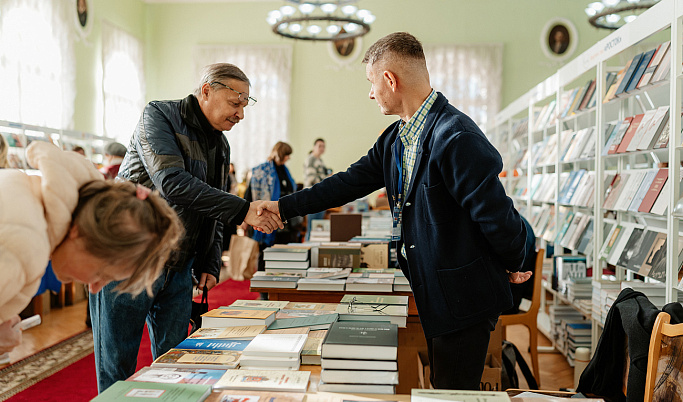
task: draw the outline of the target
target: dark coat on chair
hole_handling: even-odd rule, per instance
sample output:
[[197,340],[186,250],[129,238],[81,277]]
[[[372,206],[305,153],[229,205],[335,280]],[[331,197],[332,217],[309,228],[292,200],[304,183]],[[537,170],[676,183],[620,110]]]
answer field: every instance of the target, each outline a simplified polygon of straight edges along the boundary
[[[502,168],[502,158],[475,123],[467,116],[449,104],[447,99],[439,93],[427,116],[404,205],[401,241],[397,243],[399,265],[410,282],[425,336],[430,338],[453,332],[495,317],[513,305],[507,271],[519,271],[525,256],[526,229],[498,178]],[[348,203],[385,186],[392,210],[396,201],[398,174],[394,151],[400,125],[396,122],[387,128],[367,154],[343,172],[338,173],[313,186],[280,199],[280,209],[283,219],[309,214]],[[402,258],[400,250],[404,243],[407,259]]]
[[[582,374],[577,389],[579,393],[596,395],[614,401],[642,402],[644,398],[650,337],[656,318],[660,311],[649,300],[643,293],[626,287],[619,295],[607,315],[604,330],[598,342],[595,354]],[[683,323],[683,307],[678,303],[670,303],[664,306],[663,310],[671,315],[671,324]],[[624,355],[626,335],[628,339],[629,369],[627,383],[627,395],[623,394]]]

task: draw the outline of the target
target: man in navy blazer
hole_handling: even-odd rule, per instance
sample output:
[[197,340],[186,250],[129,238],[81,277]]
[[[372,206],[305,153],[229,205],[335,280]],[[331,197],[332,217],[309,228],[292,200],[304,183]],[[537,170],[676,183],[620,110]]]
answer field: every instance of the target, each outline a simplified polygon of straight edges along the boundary
[[399,265],[410,282],[428,346],[433,387],[443,389],[478,389],[483,369],[490,335],[501,312],[513,306],[509,282],[524,282],[532,274],[518,272],[525,258],[526,229],[497,177],[502,168],[502,158],[474,122],[450,104],[444,96],[431,88],[422,46],[415,37],[407,33],[393,33],[381,39],[370,47],[364,58],[367,78],[371,84],[370,98],[376,100],[383,114],[400,116],[399,120],[388,127],[367,154],[343,172],[338,173],[313,186],[264,205],[271,212],[279,212],[282,220],[305,215],[348,203],[386,186],[394,218],[393,238],[397,243]]

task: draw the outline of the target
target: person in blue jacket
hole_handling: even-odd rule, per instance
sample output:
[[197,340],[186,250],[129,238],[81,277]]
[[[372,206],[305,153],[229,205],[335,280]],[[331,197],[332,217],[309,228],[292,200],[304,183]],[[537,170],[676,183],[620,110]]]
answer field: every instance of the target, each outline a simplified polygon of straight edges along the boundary
[[428,347],[433,387],[441,389],[478,389],[484,366],[490,334],[501,312],[513,306],[509,282],[524,282],[531,274],[518,272],[525,258],[526,230],[497,176],[502,169],[502,158],[474,122],[431,87],[422,45],[413,35],[401,32],[385,36],[370,47],[364,57],[367,78],[371,85],[369,97],[376,100],[382,113],[400,118],[383,132],[368,153],[343,172],[338,173],[309,188],[261,205],[272,212],[279,212],[282,221],[348,203],[385,186],[394,216],[393,240],[397,242],[399,265],[410,282]]

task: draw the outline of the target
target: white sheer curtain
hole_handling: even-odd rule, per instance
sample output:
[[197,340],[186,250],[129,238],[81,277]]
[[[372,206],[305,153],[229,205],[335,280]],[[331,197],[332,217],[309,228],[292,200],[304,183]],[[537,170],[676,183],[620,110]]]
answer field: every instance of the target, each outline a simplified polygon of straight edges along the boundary
[[142,42],[132,35],[123,30],[105,22],[102,27],[103,100],[104,108],[104,135],[111,138],[127,146],[144,106],[145,92],[145,83],[143,57],[144,50]]
[[292,60],[292,47],[288,45],[265,45],[261,46],[241,45],[214,45],[212,46],[201,46],[196,49],[195,77],[199,77],[204,66],[219,62],[231,63],[243,70],[251,82],[250,95],[258,100],[254,106],[245,107],[245,119],[226,134],[231,147],[231,161],[235,164],[238,180],[242,180],[244,174],[253,167],[265,161],[275,143],[288,140],[288,124],[290,108],[290,95]]
[[44,126],[60,129],[72,128],[75,94],[75,60],[73,44],[75,36],[73,31],[72,12],[75,6],[73,2],[46,0],[1,0],[0,8],[0,119]]
[[495,115],[500,109],[502,81],[502,64],[503,48],[502,44],[474,44],[472,45],[425,45],[424,49],[431,80],[432,87],[446,96],[451,104],[469,116],[484,130],[487,124],[487,120]]

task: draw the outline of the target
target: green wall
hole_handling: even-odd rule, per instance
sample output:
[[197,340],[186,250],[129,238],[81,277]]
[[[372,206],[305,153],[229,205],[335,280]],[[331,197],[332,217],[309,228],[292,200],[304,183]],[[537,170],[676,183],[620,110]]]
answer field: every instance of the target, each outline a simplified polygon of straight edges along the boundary
[[[90,0],[96,4],[97,18],[105,18],[146,41],[147,99],[166,99],[183,97],[191,91],[196,80],[192,58],[194,47],[199,44],[291,44],[293,48],[293,61],[290,126],[290,142],[295,151],[288,166],[297,180],[301,179],[302,162],[316,137],[326,138],[328,151],[323,158],[328,166],[340,171],[367,152],[380,132],[396,118],[381,115],[375,102],[367,98],[369,86],[365,78],[364,66],[358,62],[352,68],[339,69],[328,54],[327,44],[287,40],[274,35],[265,21],[267,11],[282,6],[284,1],[234,1],[191,4],[173,3],[144,3],[139,0]],[[545,57],[540,46],[540,35],[546,23],[553,17],[563,17],[573,22],[580,34],[576,56],[607,34],[589,26],[583,11],[586,2],[582,0],[526,0],[522,2],[506,0],[360,0],[358,5],[372,11],[377,17],[370,33],[364,37],[363,49],[381,37],[393,31],[409,31],[425,43],[504,43],[502,102],[501,108],[556,71],[560,64]],[[97,127],[92,110],[96,94],[94,80],[99,65],[98,26],[94,26],[90,39],[95,45],[78,47],[79,78],[84,76],[88,83],[78,82],[76,129],[93,132]]]

